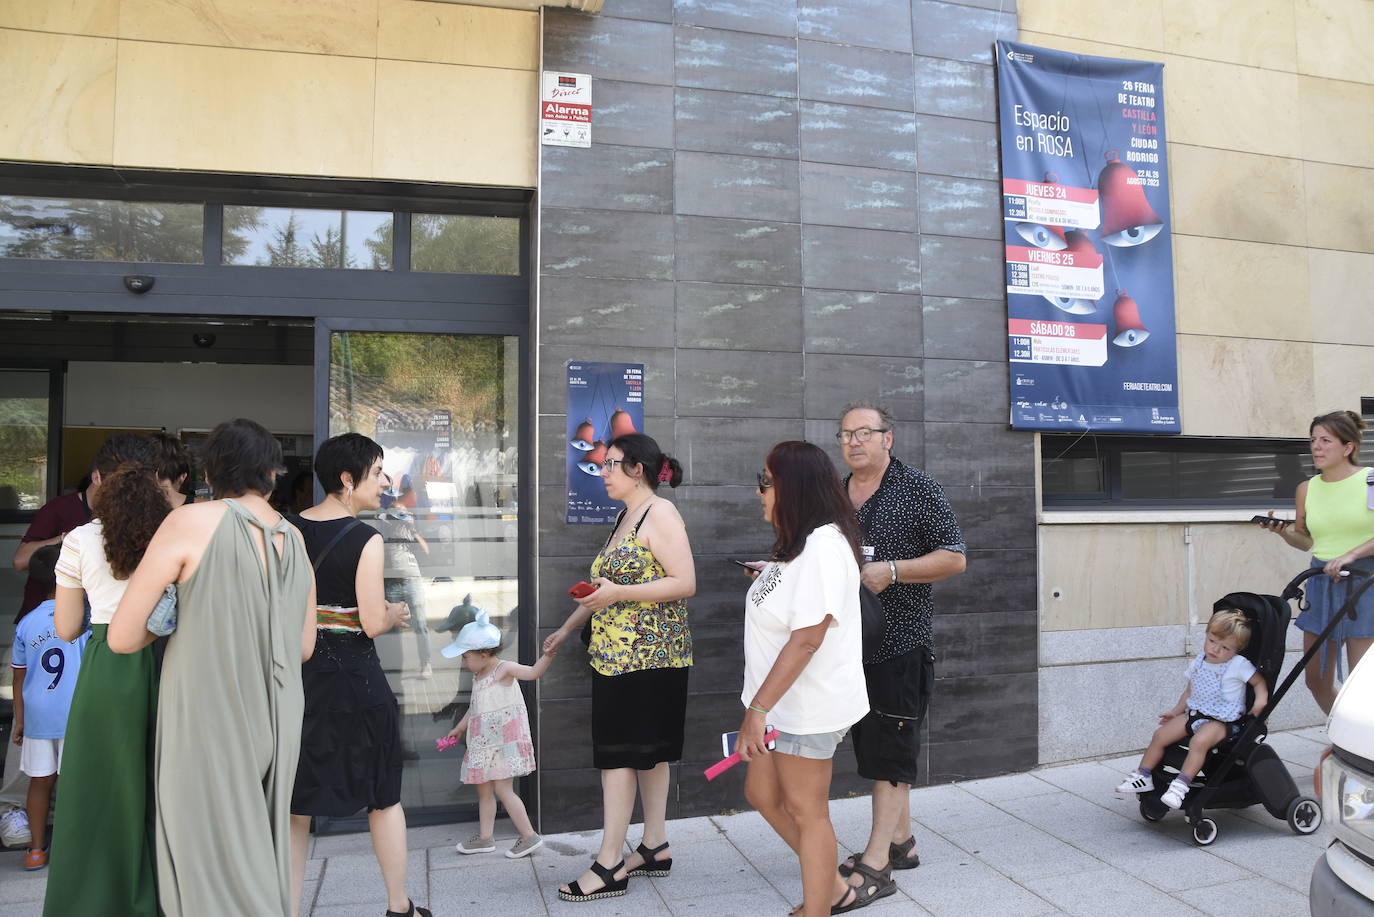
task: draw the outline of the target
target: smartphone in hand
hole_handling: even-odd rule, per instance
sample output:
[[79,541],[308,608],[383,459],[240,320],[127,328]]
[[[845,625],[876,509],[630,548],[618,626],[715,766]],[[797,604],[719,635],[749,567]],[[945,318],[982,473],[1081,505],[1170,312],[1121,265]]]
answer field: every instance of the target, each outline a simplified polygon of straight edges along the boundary
[[1293,520],[1282,519],[1275,517],[1271,517],[1267,515],[1256,515],[1252,517],[1251,522],[1267,527],[1269,524],[1286,525],[1291,524]]
[[[738,731],[722,733],[721,737],[722,743],[722,757],[728,757],[735,753],[735,748],[738,737]],[[773,739],[766,742],[766,747],[771,750],[775,749],[777,740]],[[772,731],[772,727],[765,726],[765,734]]]
[[576,599],[583,598],[593,593],[598,587],[584,581],[580,581],[568,590],[568,594]]

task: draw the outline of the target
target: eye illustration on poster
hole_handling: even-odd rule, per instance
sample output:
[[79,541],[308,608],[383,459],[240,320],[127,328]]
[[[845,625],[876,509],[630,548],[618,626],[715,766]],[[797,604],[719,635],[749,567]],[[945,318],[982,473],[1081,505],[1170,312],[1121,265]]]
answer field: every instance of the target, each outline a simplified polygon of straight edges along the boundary
[[999,40],[997,54],[1002,160],[1012,424],[1016,429],[1179,433],[1172,255],[1169,218],[1162,64],[1078,55]]
[[568,421],[566,459],[567,494],[566,522],[570,524],[605,524],[613,522],[619,507],[607,497],[601,477],[609,445],[616,437],[643,431],[644,365],[637,364],[569,361],[567,365],[568,379]]

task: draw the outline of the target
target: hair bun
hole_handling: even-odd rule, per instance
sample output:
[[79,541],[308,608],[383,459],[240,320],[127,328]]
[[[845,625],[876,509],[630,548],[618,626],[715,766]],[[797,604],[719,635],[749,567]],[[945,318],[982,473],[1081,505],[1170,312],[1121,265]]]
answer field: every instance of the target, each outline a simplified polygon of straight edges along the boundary
[[1350,419],[1357,430],[1361,430],[1365,429],[1367,425],[1360,415],[1352,411],[1348,410],[1344,412]]

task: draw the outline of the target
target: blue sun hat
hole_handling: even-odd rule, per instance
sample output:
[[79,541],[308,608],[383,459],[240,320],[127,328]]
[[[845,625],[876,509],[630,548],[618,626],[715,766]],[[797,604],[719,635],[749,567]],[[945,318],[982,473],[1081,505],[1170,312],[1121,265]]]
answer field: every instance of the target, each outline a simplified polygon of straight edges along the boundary
[[501,631],[489,622],[489,614],[484,610],[477,610],[474,620],[464,625],[452,643],[440,651],[445,658],[457,658],[467,651],[493,648],[499,646],[501,641]]

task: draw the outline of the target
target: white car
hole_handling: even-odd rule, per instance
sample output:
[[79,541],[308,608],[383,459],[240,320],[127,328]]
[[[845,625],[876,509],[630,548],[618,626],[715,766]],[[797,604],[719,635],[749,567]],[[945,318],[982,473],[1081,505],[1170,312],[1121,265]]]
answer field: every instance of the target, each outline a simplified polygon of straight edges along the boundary
[[1316,863],[1310,885],[1309,904],[1312,917],[1374,917],[1374,665],[1364,660],[1347,678],[1333,706],[1328,728],[1331,746],[1322,758],[1320,774],[1324,819],[1334,838],[1324,855]]

